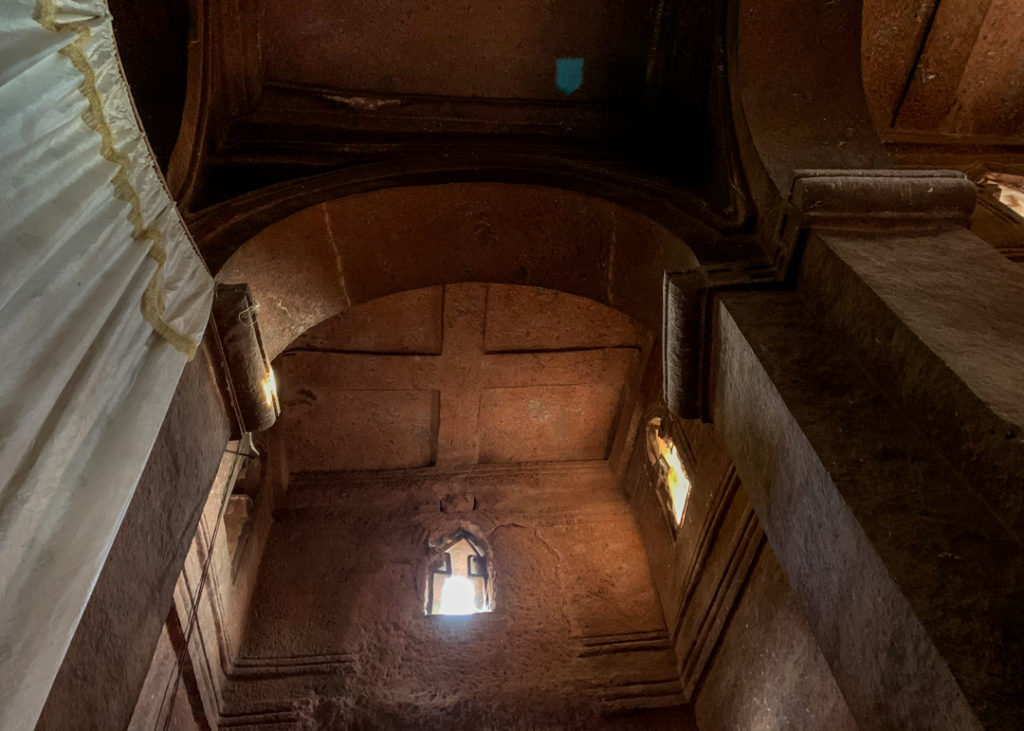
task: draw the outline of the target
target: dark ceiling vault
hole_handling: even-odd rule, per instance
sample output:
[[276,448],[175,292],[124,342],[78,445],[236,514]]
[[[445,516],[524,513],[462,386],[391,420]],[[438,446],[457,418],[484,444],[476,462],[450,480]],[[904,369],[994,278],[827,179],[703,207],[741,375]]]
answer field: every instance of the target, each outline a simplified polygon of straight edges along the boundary
[[186,95],[188,42],[190,17],[188,0],[161,0],[142,3],[131,0],[107,0],[115,21],[115,34],[122,63],[131,86],[132,96],[153,151],[162,170],[166,172],[180,127]]
[[[549,184],[651,207],[670,207],[720,229],[741,222],[747,208],[733,151],[724,59],[724,2],[692,3],[681,0],[548,3],[540,1],[484,6],[453,0],[425,5],[401,1],[289,4],[274,0],[253,3],[192,1],[188,93],[175,155],[167,174],[180,205],[200,229],[222,203],[272,186],[276,196],[288,198],[292,186],[306,190],[308,176],[344,176],[359,190],[406,184],[477,180]],[[150,78],[167,63],[184,73],[171,53],[148,58],[126,54],[126,69],[138,93],[141,116],[157,125],[178,115],[177,101],[151,93]],[[569,95],[556,86],[557,59],[582,58],[583,83]],[[142,23],[131,12],[122,13],[126,26]]]

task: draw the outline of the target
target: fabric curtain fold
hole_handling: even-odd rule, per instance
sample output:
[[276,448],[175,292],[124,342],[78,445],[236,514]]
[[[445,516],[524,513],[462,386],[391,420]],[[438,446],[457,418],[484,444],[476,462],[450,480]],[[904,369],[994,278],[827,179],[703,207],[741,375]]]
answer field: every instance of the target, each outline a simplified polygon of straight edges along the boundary
[[0,7],[0,729],[30,729],[35,724],[147,460],[183,368],[197,348],[209,316],[213,284],[164,185],[136,117],[118,59],[109,11],[103,0],[7,0]]

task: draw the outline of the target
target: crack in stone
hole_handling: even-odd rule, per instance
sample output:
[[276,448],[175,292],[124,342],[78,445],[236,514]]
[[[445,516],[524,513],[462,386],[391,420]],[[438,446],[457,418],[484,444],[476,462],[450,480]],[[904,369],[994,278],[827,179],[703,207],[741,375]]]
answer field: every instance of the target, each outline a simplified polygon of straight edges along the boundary
[[326,234],[328,242],[334,254],[339,281],[339,285],[347,308],[352,307],[352,302],[348,292],[346,283],[342,257],[337,247],[334,235],[330,216],[326,204],[322,204]]

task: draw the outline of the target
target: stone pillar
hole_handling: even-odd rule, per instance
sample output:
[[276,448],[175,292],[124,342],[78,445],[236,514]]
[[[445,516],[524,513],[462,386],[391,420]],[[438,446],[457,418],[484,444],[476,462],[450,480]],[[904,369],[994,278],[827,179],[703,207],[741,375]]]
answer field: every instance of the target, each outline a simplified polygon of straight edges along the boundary
[[763,527],[853,714],[864,728],[1014,728],[1024,713],[1024,639],[1018,616],[1024,604],[1024,552],[1021,545],[1021,493],[1024,488],[1024,274],[964,229],[973,206],[973,185],[956,173],[799,173],[776,260],[791,261],[790,279],[796,290],[722,293],[715,298],[716,342],[713,415]]
[[[975,194],[975,185],[959,174],[838,175],[828,173],[797,179],[793,198],[804,212],[804,223],[809,225],[797,274],[798,289],[814,312],[839,330],[875,378],[894,394],[955,464],[970,473],[972,489],[1017,536],[1024,536],[1024,271],[966,229]],[[875,209],[862,212],[864,199]]]

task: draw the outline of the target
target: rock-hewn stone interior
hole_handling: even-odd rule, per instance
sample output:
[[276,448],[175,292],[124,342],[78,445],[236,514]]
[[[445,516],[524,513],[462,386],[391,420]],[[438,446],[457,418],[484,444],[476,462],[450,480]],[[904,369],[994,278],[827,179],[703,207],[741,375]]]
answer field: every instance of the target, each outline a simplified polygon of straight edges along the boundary
[[[261,452],[237,478],[235,457],[227,455],[182,576],[172,617],[133,716],[136,725],[161,717],[202,720],[211,704],[221,724],[261,727],[386,728],[694,728],[699,717],[713,725],[764,716],[758,700],[796,681],[786,672],[773,673],[772,657],[786,647],[781,668],[798,669],[800,691],[824,703],[770,711],[777,721],[848,722],[848,712],[759,530],[721,446],[709,429],[674,431],[696,484],[678,529],[650,463],[643,428],[660,365],[650,359],[652,335],[629,318],[589,300],[538,288],[463,283],[401,293],[365,303],[326,320],[296,339],[275,361],[284,410],[278,425],[257,441]],[[441,546],[458,535],[468,535],[486,556],[489,613],[431,617],[426,603]],[[192,690],[181,697],[171,634],[184,632],[208,551],[214,555],[184,673]],[[680,683],[682,677],[703,678],[709,666],[708,648],[721,641],[747,650],[725,652],[700,689]],[[221,490],[245,500],[245,511],[230,510],[217,532]],[[686,565],[703,573],[699,585],[680,584],[678,570]],[[723,695],[740,694],[746,701],[723,716]],[[760,587],[749,598],[741,586],[749,572]],[[752,615],[734,627],[725,621],[734,610]],[[720,534],[716,546],[698,545],[709,531]]]
[[[253,363],[273,361],[282,413],[272,428],[253,432],[243,417],[230,322],[212,320],[198,355],[188,366],[42,714],[37,728],[242,729],[1017,729],[1024,714],[1024,595],[1023,218],[1000,199],[1001,184],[1024,190],[1024,15],[1014,1],[599,0],[552,2],[195,0],[111,1],[126,74],[168,185],[218,283],[248,286]],[[441,545],[465,535],[481,550],[489,613],[433,617],[425,611]],[[652,420],[675,446],[692,490],[678,522],[644,440]],[[567,88],[562,63],[582,74]]]
[[588,300],[526,287],[464,284],[403,293],[368,303],[322,323],[295,341],[276,361],[284,408],[283,424],[290,471],[364,470],[600,460],[607,460],[632,379],[643,369],[650,337],[626,318]]

